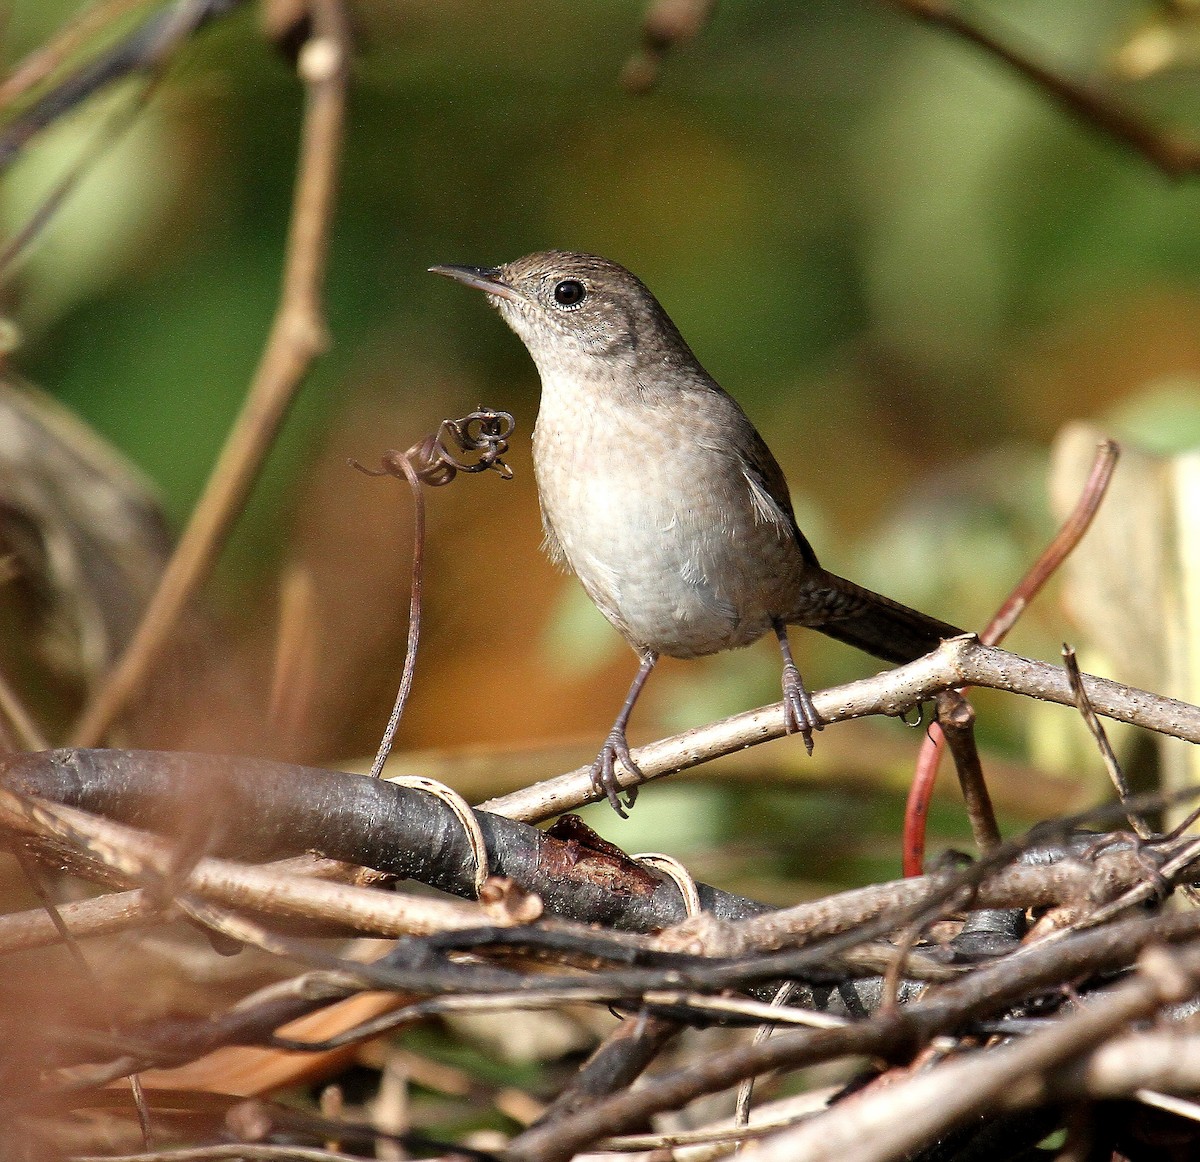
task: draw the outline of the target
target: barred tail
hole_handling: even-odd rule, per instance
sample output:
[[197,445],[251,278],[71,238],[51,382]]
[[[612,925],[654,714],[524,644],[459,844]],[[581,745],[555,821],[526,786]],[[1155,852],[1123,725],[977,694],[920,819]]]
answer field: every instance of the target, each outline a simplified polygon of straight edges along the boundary
[[820,569],[812,582],[811,603],[806,600],[807,612],[794,620],[835,639],[854,646],[878,658],[895,663],[909,662],[930,652],[946,639],[961,635],[964,631]]

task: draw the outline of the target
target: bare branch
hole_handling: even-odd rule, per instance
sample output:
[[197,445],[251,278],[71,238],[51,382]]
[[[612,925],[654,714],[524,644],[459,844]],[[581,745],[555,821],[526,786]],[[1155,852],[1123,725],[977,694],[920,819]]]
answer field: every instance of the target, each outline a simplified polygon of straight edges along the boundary
[[[824,724],[871,715],[897,716],[943,691],[971,685],[997,689],[1071,707],[1076,704],[1065,669],[984,645],[971,636],[949,640],[924,658],[861,680],[814,694],[813,700]],[[734,716],[648,745],[633,752],[647,782],[786,734],[781,703]],[[1200,707],[1093,676],[1084,676],[1084,687],[1097,714],[1192,742],[1200,742]],[[587,766],[482,804],[481,809],[525,821],[539,821],[597,799]],[[636,780],[623,771],[618,780],[624,787]]]
[[91,744],[102,738],[145,680],[187,601],[207,577],[299,389],[315,359],[326,350],[329,342],[320,304],[341,154],[351,47],[348,25],[340,0],[313,0],[314,33],[299,58],[299,72],[307,87],[308,100],[280,302],[270,335],[244,404],[191,519],[132,640],[72,733],[77,744]]

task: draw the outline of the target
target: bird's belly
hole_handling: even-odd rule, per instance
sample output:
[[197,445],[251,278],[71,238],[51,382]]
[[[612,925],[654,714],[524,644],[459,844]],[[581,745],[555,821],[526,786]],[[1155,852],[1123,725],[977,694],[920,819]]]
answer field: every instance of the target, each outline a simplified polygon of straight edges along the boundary
[[572,472],[538,471],[539,491],[548,534],[599,609],[633,646],[676,657],[696,657],[750,644],[771,628],[772,618],[785,610],[803,567],[795,541],[774,527],[755,521],[745,485],[702,471],[704,462],[675,463],[670,455],[629,457],[630,443],[624,441],[620,464],[607,459],[580,472],[578,459]]

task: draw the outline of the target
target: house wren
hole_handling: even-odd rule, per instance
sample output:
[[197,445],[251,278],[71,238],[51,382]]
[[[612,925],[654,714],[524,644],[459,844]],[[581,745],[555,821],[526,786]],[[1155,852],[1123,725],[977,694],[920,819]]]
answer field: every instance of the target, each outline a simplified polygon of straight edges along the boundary
[[[549,250],[498,267],[436,266],[430,270],[485,292],[526,346],[540,374],[543,395],[533,435],[534,464],[549,555],[575,573],[593,602],[638,654],[642,662],[620,712],[592,768],[593,782],[622,816],[616,762],[640,778],[626,741],[626,726],[637,697],[660,654],[689,659],[745,646],[773,630],[783,654],[782,688],[787,730],[802,734],[808,752],[821,723],[791,655],[786,626],[808,626],[887,661],[903,663],[923,655],[962,631],[825,571],[795,521],[783,472],[744,410],[706,372],[660,304],[635,275],[603,257]],[[631,807],[637,788],[629,787],[626,802]]]

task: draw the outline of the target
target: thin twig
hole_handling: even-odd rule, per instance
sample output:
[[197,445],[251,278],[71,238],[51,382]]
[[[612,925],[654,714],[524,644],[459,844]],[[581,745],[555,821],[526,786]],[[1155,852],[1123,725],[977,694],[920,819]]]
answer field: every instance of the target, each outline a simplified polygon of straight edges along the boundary
[[[1074,648],[1064,642],[1062,654],[1078,710],[1095,743],[1121,804],[1126,804],[1133,795],[1104,728],[1089,701],[1079,668]],[[1141,817],[1131,810],[1127,816],[1131,829],[1143,840],[1149,839],[1154,833]]]
[[[160,905],[140,890],[136,889],[58,905],[59,917],[62,925],[77,937],[106,934],[153,923],[161,914]],[[43,909],[33,909],[0,916],[0,955],[61,942],[61,929]]]
[[[561,1162],[602,1137],[634,1128],[656,1112],[675,1108],[704,1094],[718,1092],[753,1074],[856,1056],[908,1057],[938,1033],[1003,1009],[1008,998],[1027,997],[1039,987],[1036,982],[1043,972],[1061,982],[1073,970],[1067,950],[1084,951],[1084,942],[1112,940],[1113,932],[1077,936],[1072,944],[1025,950],[1020,959],[1023,971],[1019,985],[1011,974],[1017,956],[1010,956],[897,1011],[884,1011],[841,1028],[779,1034],[765,1043],[714,1052],[670,1073],[656,1077],[638,1089],[621,1092],[542,1130],[533,1128],[510,1142],[505,1156],[508,1162]],[[1168,972],[1155,970],[1108,991],[1105,1003],[1090,1006],[1051,1027],[1047,1039],[1035,1043],[1036,1066],[1086,1051],[1105,1035],[1122,1029],[1122,1018],[1155,1011],[1168,999],[1179,999],[1173,982],[1163,982]],[[1192,978],[1200,974],[1200,949],[1195,940],[1197,917],[1189,915],[1169,919],[1188,930],[1192,943],[1170,957]],[[1130,920],[1128,933],[1140,932],[1146,943],[1138,944],[1144,960],[1147,943],[1162,943],[1165,917],[1152,925]],[[868,1158],[862,1147],[875,1136],[869,1132],[858,1138],[853,1149],[830,1148],[824,1158]],[[927,1117],[946,1125],[958,1110],[927,1107]],[[961,1097],[972,1101],[979,1093],[964,1091]],[[1025,1069],[1031,1071],[1030,1057],[1021,1057]],[[999,1067],[1007,1070],[1010,1056]]]
[[[742,1126],[729,1119],[724,1119],[697,1129],[651,1134],[631,1134],[602,1139],[598,1144],[599,1149],[609,1151],[638,1151],[665,1150],[692,1145],[714,1144],[761,1138],[794,1124],[825,1108],[830,1100],[839,1092],[840,1087],[828,1087],[779,1100],[754,1108],[752,1121]],[[675,1149],[671,1157],[686,1162],[692,1155]],[[724,1156],[723,1151],[716,1155],[707,1152],[699,1156],[705,1159]]]
[[937,700],[938,722],[953,757],[975,843],[981,853],[986,854],[1000,846],[1002,839],[984,776],[974,734],[975,713],[969,701],[958,691],[950,690],[939,694]]
[[185,1148],[122,1155],[71,1155],[67,1162],[218,1162],[245,1159],[249,1162],[361,1162],[361,1154],[352,1155],[313,1147],[290,1145],[235,1144]]
[[139,26],[53,85],[0,129],[0,172],[8,167],[34,137],[81,105],[101,90],[124,78],[140,75],[154,77],[161,74],[176,50],[202,26],[233,9],[245,0],[176,0],[171,4],[149,15]]
[[410,485],[413,501],[413,542],[407,639],[402,672],[395,701],[370,771],[370,777],[376,778],[380,776],[392,747],[398,726],[413,685],[420,632],[426,517],[425,498],[421,482],[407,455],[388,456],[387,463],[397,468]]
[[1068,926],[1049,933],[1041,939],[1042,944],[1065,938],[1067,934],[1097,927],[1132,908],[1144,905],[1160,897],[1174,885],[1176,878],[1188,871],[1200,856],[1200,837],[1193,837],[1151,874],[1149,868],[1141,880],[1116,897],[1076,920]]
[[923,1142],[933,1141],[968,1118],[1000,1106],[1014,1108],[1042,1101],[1052,1075],[1068,1062],[1078,1059],[1136,1020],[1153,1015],[1166,1005],[1185,1000],[1195,988],[1200,972],[1200,956],[1195,946],[1175,952],[1152,948],[1143,953],[1139,971],[1131,980],[1104,991],[1089,1003],[1026,1040],[994,1050],[983,1060],[968,1056],[877,1090],[842,1108],[836,1106],[763,1145],[760,1157],[766,1162],[809,1162],[852,1154],[858,1162],[891,1162],[902,1158]]
[[[734,1120],[736,1126],[745,1127],[749,1121],[754,1089],[754,1078],[747,1078],[739,1085],[736,1098]],[[769,1004],[773,1008],[785,1006],[795,988],[795,982],[786,981],[779,988]],[[772,1021],[759,1026],[754,1035],[753,1043],[758,1044],[770,1037],[776,1026],[776,1022]]]
[[300,55],[299,72],[307,87],[308,98],[280,302],[263,355],[243,405],[202,496],[133,638],[72,733],[77,745],[91,744],[102,738],[139,689],[163,649],[182,609],[207,577],[295,397],[315,359],[327,349],[329,340],[320,305],[341,154],[351,45],[348,22],[339,0],[312,0],[314,34]]

